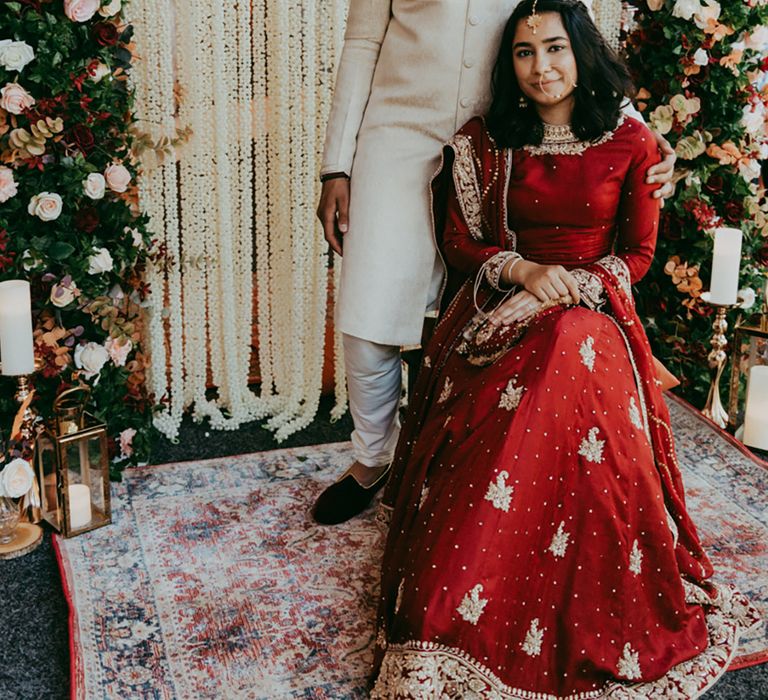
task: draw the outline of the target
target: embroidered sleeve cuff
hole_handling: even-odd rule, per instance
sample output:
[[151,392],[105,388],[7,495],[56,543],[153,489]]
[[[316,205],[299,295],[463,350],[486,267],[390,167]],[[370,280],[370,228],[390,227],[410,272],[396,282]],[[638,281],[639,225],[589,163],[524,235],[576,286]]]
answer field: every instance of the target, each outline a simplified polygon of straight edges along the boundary
[[620,258],[614,255],[610,255],[600,259],[597,263],[599,265],[616,278],[619,285],[631,301],[632,299],[631,280],[629,268],[625,262]]
[[502,251],[494,255],[483,264],[480,269],[479,274],[483,275],[490,286],[494,289],[501,291],[506,291],[512,287],[503,284],[501,278],[502,272],[507,263],[513,260],[521,260],[522,256],[518,253],[510,251]]
[[570,271],[578,285],[581,298],[581,303],[593,310],[599,310],[601,306],[605,303],[606,299],[602,282],[598,276],[583,269],[578,268]]

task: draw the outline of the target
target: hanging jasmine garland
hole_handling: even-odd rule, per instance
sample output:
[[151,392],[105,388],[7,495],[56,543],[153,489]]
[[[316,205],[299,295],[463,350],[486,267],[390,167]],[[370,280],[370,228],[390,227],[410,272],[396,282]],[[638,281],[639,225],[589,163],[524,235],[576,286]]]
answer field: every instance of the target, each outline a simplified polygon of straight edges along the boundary
[[[120,1],[70,0],[41,2],[4,2],[0,9],[0,279],[27,278],[32,285],[36,352],[44,364],[35,378],[39,413],[47,416],[56,393],[80,381],[91,385],[92,409],[110,428],[110,454],[118,466],[146,459],[152,433],[153,400],[144,387],[148,361],[144,353],[140,306],[146,303],[149,289],[141,277],[149,257],[146,218],[137,211],[136,181],[139,166],[130,155],[133,94],[130,83],[132,27],[123,20]],[[4,378],[0,382],[0,424],[8,428],[15,411],[12,382]]]

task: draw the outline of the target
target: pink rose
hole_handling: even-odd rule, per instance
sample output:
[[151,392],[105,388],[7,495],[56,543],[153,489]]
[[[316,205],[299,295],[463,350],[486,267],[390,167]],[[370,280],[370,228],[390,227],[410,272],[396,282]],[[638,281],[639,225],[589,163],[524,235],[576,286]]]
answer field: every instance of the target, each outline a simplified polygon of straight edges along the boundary
[[111,337],[105,341],[105,346],[112,361],[115,366],[124,366],[128,355],[132,349],[132,341],[129,339],[125,339],[122,343]]
[[131,176],[128,170],[120,163],[113,163],[105,169],[104,175],[108,187],[113,191],[119,193],[125,192],[131,180]]
[[92,18],[94,14],[98,11],[101,5],[101,0],[64,0],[64,11],[67,17],[74,22],[85,22]]
[[17,184],[14,179],[13,172],[10,168],[4,166],[0,166],[0,203],[6,202],[9,199],[17,194]]
[[133,453],[132,441],[135,436],[137,431],[133,428],[128,428],[119,433],[119,440],[121,452],[121,457],[125,458],[130,457]]
[[28,213],[39,218],[43,221],[51,221],[57,219],[61,213],[63,204],[61,196],[56,193],[42,192],[31,197],[28,207]]
[[0,107],[10,113],[18,115],[35,104],[35,100],[22,86],[17,83],[9,83],[0,89]]

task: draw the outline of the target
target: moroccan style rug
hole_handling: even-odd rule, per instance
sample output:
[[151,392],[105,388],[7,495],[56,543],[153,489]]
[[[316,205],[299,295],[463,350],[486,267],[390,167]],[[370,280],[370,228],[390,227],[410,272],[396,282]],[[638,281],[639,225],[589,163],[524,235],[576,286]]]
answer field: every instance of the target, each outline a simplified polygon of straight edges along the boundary
[[[328,528],[316,526],[307,513],[316,495],[352,458],[348,443],[292,449],[129,470],[122,483],[113,485],[113,525],[70,540],[58,540],[58,550],[71,612],[72,692],[74,698],[285,700],[292,698],[347,700],[366,697],[366,677],[372,657],[373,623],[382,538],[375,526],[373,511],[344,525]],[[670,402],[691,509],[721,579],[733,582],[761,607],[768,621],[768,472],[684,404]],[[744,640],[735,665],[745,666],[768,659],[768,636],[765,629]]]

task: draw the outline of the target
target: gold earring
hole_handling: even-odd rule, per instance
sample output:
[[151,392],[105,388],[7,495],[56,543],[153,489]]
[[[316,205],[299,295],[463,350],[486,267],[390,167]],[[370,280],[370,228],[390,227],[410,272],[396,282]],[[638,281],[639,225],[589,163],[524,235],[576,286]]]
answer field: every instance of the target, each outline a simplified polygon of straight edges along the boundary
[[528,107],[528,101],[524,95],[520,95],[519,100],[519,107],[523,109]]

